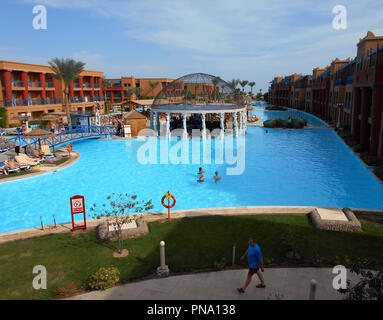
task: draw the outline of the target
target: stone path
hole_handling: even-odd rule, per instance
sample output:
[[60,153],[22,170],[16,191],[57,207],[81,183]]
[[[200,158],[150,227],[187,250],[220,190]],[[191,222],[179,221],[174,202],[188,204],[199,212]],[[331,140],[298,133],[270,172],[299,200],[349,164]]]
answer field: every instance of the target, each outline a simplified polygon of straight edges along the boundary
[[[317,282],[316,299],[320,300],[325,299],[338,300],[344,298],[332,286],[333,276],[331,268],[266,268],[264,274],[266,285],[265,289],[255,288],[259,281],[255,275],[252,282],[244,294],[239,294],[235,288],[242,286],[245,280],[247,273],[247,269],[234,270],[230,270],[174,276],[163,278],[140,281],[114,287],[104,291],[95,291],[75,296],[69,299],[73,300],[139,300],[143,299],[150,300],[180,300],[184,299],[191,300],[253,300],[258,299],[262,300],[266,299],[275,300],[279,299],[308,300],[310,289],[310,281],[314,278]],[[352,281],[356,281],[356,277],[348,272],[348,276]]]

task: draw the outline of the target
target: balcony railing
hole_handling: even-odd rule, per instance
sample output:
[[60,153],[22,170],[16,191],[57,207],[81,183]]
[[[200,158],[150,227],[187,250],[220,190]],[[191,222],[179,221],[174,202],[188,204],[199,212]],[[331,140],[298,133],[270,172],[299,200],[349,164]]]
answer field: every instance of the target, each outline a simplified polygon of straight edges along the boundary
[[89,83],[83,83],[83,87],[86,88],[91,88],[91,84]]
[[52,82],[46,82],[46,87],[49,88],[54,88],[54,83]]
[[28,87],[42,87],[41,82],[39,81],[28,81]]
[[97,102],[104,101],[104,97],[92,97],[88,98],[90,102]]
[[23,81],[14,80],[16,81],[12,81],[12,87],[22,87],[24,86]]
[[95,102],[104,101],[104,97],[74,97],[69,99],[70,103],[78,103],[91,102]]
[[338,85],[343,85],[344,83],[345,82],[341,79],[337,79],[335,82],[336,87]]
[[48,98],[49,99],[25,99],[17,100],[19,99],[6,100],[0,101],[0,105],[3,106],[7,107],[26,106],[42,105],[57,104],[61,104],[61,100],[60,98],[56,99],[52,99]]
[[352,84],[354,80],[354,77],[352,76],[348,76],[346,79],[346,84]]
[[99,88],[99,84],[98,83],[94,83],[94,88]]
[[74,87],[77,88],[81,88],[80,83],[74,83]]

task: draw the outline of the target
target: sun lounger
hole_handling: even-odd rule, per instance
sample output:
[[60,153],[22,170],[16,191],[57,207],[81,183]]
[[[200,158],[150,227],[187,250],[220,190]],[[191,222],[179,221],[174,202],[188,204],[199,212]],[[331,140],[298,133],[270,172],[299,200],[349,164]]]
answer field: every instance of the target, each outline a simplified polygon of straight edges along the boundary
[[15,156],[15,159],[17,163],[21,166],[23,165],[32,166],[40,164],[38,163],[40,162],[30,161],[26,159],[20,155],[19,156]]
[[0,162],[0,169],[3,174],[8,175],[10,173],[15,172],[19,172],[20,170],[20,168],[11,168],[6,162],[2,162],[1,164]]
[[17,156],[15,157],[18,162],[30,165],[36,165],[40,164],[41,161],[37,159],[33,159],[26,155],[27,154],[20,153],[19,156]]
[[5,161],[6,164],[12,168],[27,169],[27,170],[31,168],[31,166],[26,164],[22,164],[18,162],[15,158],[12,159],[8,161]]
[[44,158],[49,159],[54,159],[55,157],[50,151],[49,146],[47,145],[42,145],[41,148],[42,153],[44,154]]

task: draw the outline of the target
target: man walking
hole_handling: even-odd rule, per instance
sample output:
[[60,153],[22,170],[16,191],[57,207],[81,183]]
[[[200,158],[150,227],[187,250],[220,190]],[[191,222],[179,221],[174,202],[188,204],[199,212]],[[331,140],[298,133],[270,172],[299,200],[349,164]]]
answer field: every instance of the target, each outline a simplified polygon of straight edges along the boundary
[[241,258],[242,261],[247,254],[248,257],[249,269],[247,277],[245,284],[242,288],[237,288],[239,293],[244,293],[246,289],[252,280],[252,276],[256,273],[261,282],[261,283],[256,286],[258,288],[266,288],[263,277],[262,272],[264,272],[263,256],[260,248],[252,236],[249,240],[249,247]]

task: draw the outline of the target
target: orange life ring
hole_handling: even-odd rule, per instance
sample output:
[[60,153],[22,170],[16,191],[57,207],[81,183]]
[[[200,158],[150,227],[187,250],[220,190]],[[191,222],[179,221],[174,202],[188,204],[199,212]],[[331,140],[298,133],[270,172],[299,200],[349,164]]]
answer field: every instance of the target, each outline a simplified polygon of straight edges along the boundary
[[73,150],[73,148],[71,144],[69,142],[67,145],[67,150],[68,152],[72,152]]
[[174,196],[170,194],[169,196],[174,200],[173,204],[172,205],[168,205],[164,203],[165,198],[167,198],[167,194],[163,196],[161,201],[163,206],[166,208],[173,208],[175,206],[176,202],[176,200]]

